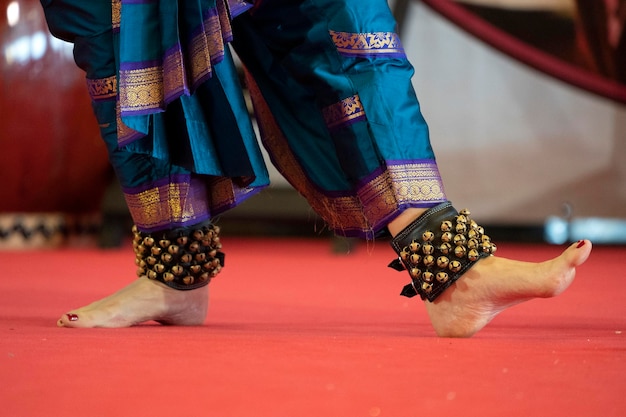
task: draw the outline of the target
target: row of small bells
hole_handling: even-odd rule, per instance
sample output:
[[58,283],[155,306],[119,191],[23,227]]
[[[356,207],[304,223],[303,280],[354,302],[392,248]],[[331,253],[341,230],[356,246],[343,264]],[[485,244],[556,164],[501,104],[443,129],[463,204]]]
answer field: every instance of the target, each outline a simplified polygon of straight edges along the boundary
[[[459,260],[465,258],[473,262],[479,260],[481,253],[493,254],[498,249],[488,236],[484,234],[484,229],[469,217],[470,211],[463,208],[456,217],[456,224],[454,225],[448,220],[441,222],[441,244],[436,248],[434,244],[435,234],[431,231],[427,231],[422,234],[422,243],[414,240],[400,252],[400,257],[406,266],[411,278],[415,281],[421,281],[421,289],[427,293],[432,291],[435,280],[444,285],[450,278],[448,272],[457,273],[464,267]],[[435,249],[438,249],[441,255],[435,258]],[[433,272],[432,268],[436,266],[438,271]],[[422,264],[425,270],[419,269]]]
[[161,276],[164,282],[171,282],[177,277],[182,277],[182,282],[186,285],[190,285],[197,281],[203,282],[208,281],[219,273],[222,267],[220,260],[216,257],[218,250],[222,247],[219,236],[219,226],[213,226],[206,232],[200,229],[194,230],[191,234],[192,239],[185,235],[177,237],[175,242],[168,239],[162,239],[157,242],[152,236],[145,236],[133,225],[133,248],[136,254],[135,262],[138,267],[137,276],[145,276],[154,280]]

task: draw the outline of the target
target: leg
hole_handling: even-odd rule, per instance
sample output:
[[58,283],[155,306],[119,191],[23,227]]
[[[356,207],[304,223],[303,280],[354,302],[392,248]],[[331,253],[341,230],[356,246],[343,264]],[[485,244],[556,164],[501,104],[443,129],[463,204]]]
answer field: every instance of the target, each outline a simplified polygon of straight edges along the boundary
[[[250,90],[258,115],[264,142],[280,171],[311,203],[313,207],[338,233],[373,238],[388,230],[395,240],[418,219],[438,204],[446,201],[430,144],[427,129],[409,81],[413,73],[393,32],[394,23],[384,1],[374,0],[314,1],[284,2],[268,0],[236,25],[235,47],[250,73]],[[591,242],[583,241],[569,247],[560,257],[538,264],[519,262],[495,257],[488,253],[467,254],[467,247],[458,249],[458,271],[437,276],[429,269],[436,261],[434,245],[429,245],[428,254],[433,258],[419,268],[406,262],[407,269],[414,268],[411,286],[427,300],[427,311],[438,335],[464,337],[473,335],[504,309],[535,297],[551,297],[565,290],[574,278],[575,268],[589,257]],[[430,297],[438,279],[442,280],[437,297]],[[425,254],[421,252],[414,258],[422,262]],[[293,24],[276,25],[280,19]],[[401,258],[402,245],[396,249]],[[447,267],[449,260],[440,259]]]
[[[205,320],[208,304],[208,282],[223,265],[216,228],[205,225],[212,217],[234,206],[268,184],[268,177],[238,81],[238,76],[225,43],[230,39],[228,12],[224,0],[187,4],[180,11],[176,2],[163,1],[125,4],[123,10],[111,10],[111,4],[67,0],[45,4],[46,16],[53,33],[75,43],[74,55],[78,66],[85,70],[94,109],[113,166],[122,186],[130,212],[137,227],[135,247],[139,278],[121,290],[99,301],[64,314],[56,324],[65,327],[126,327],[152,319],[164,324],[197,325]],[[162,20],[158,25],[143,25],[143,21]],[[209,239],[205,226],[211,228]]]
[[[592,248],[591,242],[584,240],[570,245],[559,257],[540,263],[523,262],[492,256],[480,259],[432,301],[426,301],[426,309],[436,333],[443,337],[469,337],[479,331],[501,312],[510,307],[534,298],[546,298],[558,295],[567,289],[575,277],[576,267],[582,264],[588,257]],[[413,216],[400,216],[388,226],[394,237],[419,218],[422,213],[413,213]],[[412,277],[413,282],[417,285],[425,281]]]

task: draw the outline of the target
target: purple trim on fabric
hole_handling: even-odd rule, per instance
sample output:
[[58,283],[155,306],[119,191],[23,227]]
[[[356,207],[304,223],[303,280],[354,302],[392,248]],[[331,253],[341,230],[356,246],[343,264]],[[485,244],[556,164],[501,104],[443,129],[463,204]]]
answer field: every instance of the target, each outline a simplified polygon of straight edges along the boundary
[[122,147],[128,145],[137,140],[145,136],[143,133],[139,132],[133,131],[134,133],[130,135],[128,135],[123,138],[119,138],[118,143],[118,147]]
[[124,4],[143,4],[158,3],[159,0],[121,0],[121,3]]
[[128,62],[124,62],[120,64],[120,71],[125,71],[141,69],[145,68],[156,67],[161,65],[161,60],[146,60],[148,61]]
[[[168,104],[180,97],[182,95],[191,95],[191,90],[188,85],[186,68],[184,58],[182,63],[175,59],[171,59],[169,58],[179,56],[182,60],[183,53],[181,43],[177,43],[166,50],[164,54],[163,64],[164,84],[164,100],[165,104]],[[169,74],[173,72],[179,72],[182,77],[182,85],[178,85],[175,89],[167,89],[171,87],[171,85],[166,85],[165,82],[168,73]],[[173,67],[172,65],[167,65],[173,61],[178,62],[180,68]]]
[[341,56],[352,58],[382,58],[380,59],[390,58],[407,59],[406,53],[380,53],[382,52],[374,53],[353,53],[338,51]]
[[229,0],[228,2],[232,19],[244,13],[250,9],[254,6],[253,4],[244,0]]
[[336,131],[346,127],[348,127],[359,122],[367,121],[367,117],[364,113],[362,116],[358,116],[354,118],[350,119],[345,122],[337,123],[330,126],[327,128],[331,131]]
[[151,233],[174,228],[181,227],[190,226],[204,222],[211,219],[211,215],[207,213],[207,214],[199,216],[193,219],[193,220],[177,222],[168,222],[167,225],[161,225],[154,227],[143,227],[136,225],[139,230],[146,233]]
[[203,20],[207,20],[209,18],[214,17],[219,15],[218,11],[216,7],[212,7],[203,11],[202,16]]
[[247,191],[243,192],[240,188],[236,190],[234,198],[234,202],[217,207],[214,207],[211,214],[214,217],[227,211],[237,206],[249,198],[259,193],[269,186],[267,185],[244,189]]
[[168,177],[162,178],[157,180],[150,183],[139,186],[133,187],[122,187],[123,192],[129,194],[136,194],[158,187],[173,183],[190,183],[193,181],[199,181],[196,179],[192,179],[191,174],[176,174]]

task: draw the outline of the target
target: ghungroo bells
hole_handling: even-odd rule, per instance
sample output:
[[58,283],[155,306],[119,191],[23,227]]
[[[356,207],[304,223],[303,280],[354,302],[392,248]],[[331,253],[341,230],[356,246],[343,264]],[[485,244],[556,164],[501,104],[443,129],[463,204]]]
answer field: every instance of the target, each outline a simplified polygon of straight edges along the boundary
[[401,295],[412,297],[419,294],[421,298],[433,301],[477,261],[494,253],[497,249],[488,236],[484,234],[484,230],[473,221],[468,210],[456,211],[448,201],[430,209],[392,239],[391,244],[399,257],[388,265],[397,270],[407,270],[411,278],[411,283],[403,288]]
[[216,276],[224,265],[224,255],[220,250],[222,246],[220,242],[218,226],[208,223],[190,228],[181,228],[156,234],[151,234],[140,232],[135,225],[133,229],[133,247],[136,255],[137,275],[160,281],[173,288],[181,290],[190,290],[207,285],[212,278]]

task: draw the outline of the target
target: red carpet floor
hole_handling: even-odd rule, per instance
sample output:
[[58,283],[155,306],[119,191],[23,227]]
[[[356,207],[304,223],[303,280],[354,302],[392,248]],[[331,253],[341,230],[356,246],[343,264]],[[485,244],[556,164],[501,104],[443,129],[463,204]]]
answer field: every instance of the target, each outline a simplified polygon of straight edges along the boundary
[[[226,237],[227,267],[212,284],[210,314],[205,326],[181,328],[148,324],[128,329],[56,329],[55,319],[67,309],[90,302],[121,287],[132,278],[134,267],[130,246],[121,250],[70,249],[49,251],[0,252],[2,276],[0,292],[0,416],[152,416],[283,417],[336,416],[340,417],[494,416],[609,417],[626,416],[626,247],[596,247],[588,263],[579,269],[576,281],[566,293],[552,300],[534,300],[503,313],[474,338],[464,340],[435,338],[420,301],[397,295],[408,278],[385,267],[393,255],[385,241],[372,247],[358,246],[351,254],[333,255],[327,240],[263,240]],[[499,255],[537,261],[560,253],[560,247],[500,244]]]

